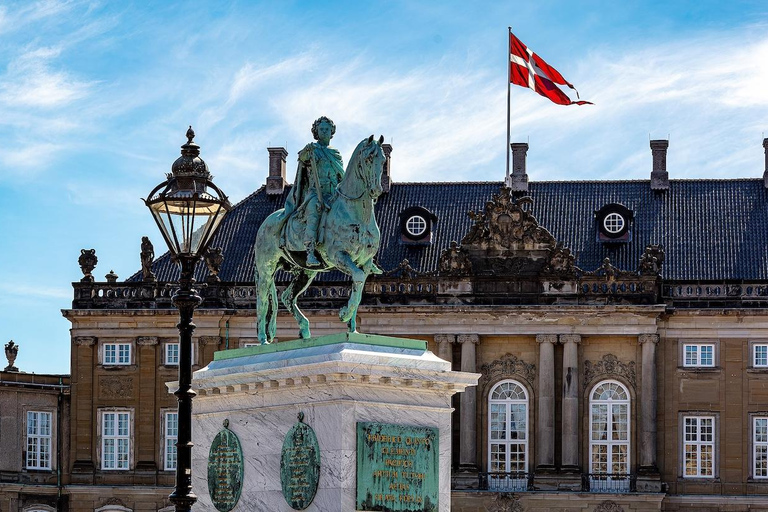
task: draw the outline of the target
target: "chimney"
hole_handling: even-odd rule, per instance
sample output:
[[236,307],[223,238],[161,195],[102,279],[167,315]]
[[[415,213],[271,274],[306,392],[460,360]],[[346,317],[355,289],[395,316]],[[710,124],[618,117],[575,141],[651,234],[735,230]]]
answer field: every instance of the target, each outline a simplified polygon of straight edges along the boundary
[[267,149],[269,153],[269,174],[266,183],[266,191],[268,195],[275,195],[282,194],[286,185],[286,159],[288,152],[282,147],[271,147]]
[[763,145],[765,152],[765,168],[763,176],[765,189],[766,188],[768,188],[768,138],[764,138],[763,141]]
[[381,183],[384,194],[385,193],[389,192],[391,185],[391,153],[393,148],[391,144],[383,144],[381,146],[385,156],[385,161],[382,172]]
[[506,185],[513,192],[528,192],[528,176],[526,173],[526,157],[529,146],[527,143],[511,143],[510,145],[512,152],[512,170],[511,175],[507,177],[507,181]]
[[652,152],[652,161],[653,159],[650,186],[653,191],[660,191],[669,190],[669,175],[667,171],[666,161],[667,149],[669,145],[669,140],[651,140],[650,145]]

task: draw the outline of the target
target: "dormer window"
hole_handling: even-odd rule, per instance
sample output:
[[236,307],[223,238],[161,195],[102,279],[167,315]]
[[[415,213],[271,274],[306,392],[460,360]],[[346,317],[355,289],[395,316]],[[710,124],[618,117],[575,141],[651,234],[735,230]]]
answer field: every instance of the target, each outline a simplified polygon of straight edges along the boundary
[[434,223],[438,220],[436,216],[428,210],[422,207],[414,206],[406,209],[400,213],[400,220],[401,242],[410,245],[430,245],[432,241]]
[[608,233],[615,235],[623,231],[626,224],[625,218],[618,213],[613,212],[605,216],[603,222],[603,226]]
[[618,203],[611,203],[604,206],[599,210],[595,212],[598,230],[597,237],[597,241],[605,243],[625,243],[632,240],[630,227],[633,216],[633,212],[623,205]]
[[423,216],[417,215],[413,215],[406,220],[406,229],[407,233],[413,237],[420,237],[424,234],[427,229],[427,223]]

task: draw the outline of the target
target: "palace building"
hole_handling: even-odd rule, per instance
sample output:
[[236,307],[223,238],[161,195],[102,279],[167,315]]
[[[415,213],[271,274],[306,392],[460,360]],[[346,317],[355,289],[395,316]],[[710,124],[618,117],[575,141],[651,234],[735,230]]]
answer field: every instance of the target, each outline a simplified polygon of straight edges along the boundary
[[[761,179],[671,180],[666,167],[667,141],[651,141],[649,180],[529,182],[526,172],[527,144],[513,144],[513,173],[504,182],[400,183],[391,181],[392,147],[385,144],[384,193],[375,205],[383,239],[377,262],[386,273],[369,278],[359,312],[358,329],[368,333],[427,340],[430,350],[462,371],[481,373],[479,384],[454,398],[452,511],[768,511],[768,139],[764,141],[766,168]],[[17,407],[16,420],[3,409],[0,444],[6,454],[0,473],[0,511],[54,510],[48,497],[61,493],[62,511],[168,511],[175,467],[176,403],[165,384],[178,378],[178,311],[170,304],[178,269],[165,254],[152,264],[153,276],[140,272],[121,282],[111,273],[103,283],[87,276],[74,284],[74,300],[63,314],[71,323],[71,378]],[[289,191],[284,148],[269,148],[270,174],[264,186],[234,206],[212,244],[212,256],[198,266],[196,275],[204,302],[195,312],[193,369],[203,368],[217,351],[256,344],[253,240],[265,217],[282,206]],[[349,293],[347,276],[333,272],[319,276],[300,302],[316,336],[345,330],[337,316]],[[298,337],[293,316],[280,310],[277,335],[280,342]],[[9,384],[11,373],[2,373],[0,403],[38,383]],[[45,460],[29,453],[36,442],[62,454]],[[51,433],[46,437],[28,426],[43,414]]]

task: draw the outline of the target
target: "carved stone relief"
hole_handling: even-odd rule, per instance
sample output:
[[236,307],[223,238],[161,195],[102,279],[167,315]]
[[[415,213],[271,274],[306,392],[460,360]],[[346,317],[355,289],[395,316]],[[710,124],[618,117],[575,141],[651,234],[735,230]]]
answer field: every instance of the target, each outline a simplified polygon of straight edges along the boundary
[[535,374],[536,372],[535,365],[521,360],[512,354],[508,353],[499,359],[482,365],[480,369],[483,381],[487,384],[504,378],[509,378],[517,376],[525,380],[532,385],[535,380]]
[[617,356],[610,354],[604,354],[600,361],[594,362],[588,360],[584,362],[584,378],[583,385],[584,389],[598,377],[603,376],[619,376],[624,377],[634,388],[636,385],[636,364],[633,360],[627,363],[618,360]]
[[623,507],[616,503],[610,500],[606,500],[597,505],[594,512],[625,512]]
[[107,399],[130,397],[133,393],[133,377],[111,376],[106,376],[99,379],[100,397]]
[[490,508],[489,507],[489,512],[524,512],[524,508],[520,502],[519,497],[512,493],[498,493],[494,498]]

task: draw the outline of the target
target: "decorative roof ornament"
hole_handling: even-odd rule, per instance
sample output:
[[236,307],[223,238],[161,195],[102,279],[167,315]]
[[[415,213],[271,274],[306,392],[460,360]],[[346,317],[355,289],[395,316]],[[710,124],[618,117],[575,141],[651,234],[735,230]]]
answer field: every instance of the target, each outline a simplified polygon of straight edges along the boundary
[[438,274],[442,276],[467,276],[472,274],[472,265],[470,260],[467,255],[457,243],[456,241],[451,241],[450,246],[441,253],[438,263]]
[[140,255],[142,270],[142,277],[143,281],[152,282],[156,280],[156,276],[151,268],[155,255],[153,245],[147,236],[142,236],[141,249]]
[[197,178],[212,179],[207,165],[200,157],[200,146],[193,142],[195,135],[194,131],[190,125],[186,133],[187,143],[181,146],[181,156],[172,164],[172,173],[167,177],[193,177]]
[[92,273],[98,263],[98,259],[95,253],[95,249],[81,249],[81,254],[78,260],[78,262],[84,275],[80,282],[93,282],[94,280]]
[[19,370],[14,364],[18,354],[19,346],[12,340],[5,345],[5,354],[9,364],[5,367],[4,372],[18,372]]
[[533,201],[529,196],[515,200],[510,189],[502,186],[497,194],[493,195],[491,200],[486,203],[483,212],[470,211],[468,214],[475,224],[461,242],[462,246],[470,245],[485,249],[505,250],[522,248],[522,246],[542,245],[554,247],[557,243],[553,236],[544,228],[539,225],[537,220],[529,211]]
[[657,244],[650,244],[647,245],[643,254],[641,255],[638,267],[638,274],[642,275],[657,276],[661,276],[661,270],[665,257],[664,249],[663,245]]
[[224,258],[221,248],[217,248],[209,247],[204,256],[204,259],[209,271],[207,279],[208,282],[220,282],[221,280],[219,276],[220,269]]

